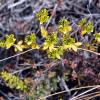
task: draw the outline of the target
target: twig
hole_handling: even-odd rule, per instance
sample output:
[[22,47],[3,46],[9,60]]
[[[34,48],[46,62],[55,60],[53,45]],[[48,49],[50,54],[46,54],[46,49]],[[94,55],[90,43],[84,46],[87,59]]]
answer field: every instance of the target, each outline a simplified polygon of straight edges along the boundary
[[9,59],[19,56],[28,52],[33,50],[34,49],[29,49],[25,51],[12,56],[5,58],[0,60],[0,62],[2,62]]
[[9,9],[21,4],[27,0],[20,0],[19,2],[12,4],[11,3],[8,7]]
[[[92,86],[88,86],[75,88],[70,89],[70,91],[73,91],[83,89],[95,87],[98,87],[96,86],[100,87],[100,85],[96,85]],[[39,100],[43,100],[49,97],[60,94],[68,92],[68,91],[65,90],[65,91],[58,92],[44,97],[39,99]]]
[[87,93],[96,89],[100,87],[100,86],[95,86],[97,87],[93,87],[93,88],[86,91],[70,99],[70,100],[74,100],[83,95]]
[[[28,69],[33,68],[31,66],[33,65],[35,67],[40,66],[44,66],[46,64],[42,64],[39,63],[35,64],[17,64],[20,65],[24,66],[23,65],[25,66],[26,65],[30,67],[26,67],[22,69],[16,71],[11,74],[15,74],[23,71]],[[52,67],[54,66],[53,64],[50,68],[45,70],[44,73]],[[51,66],[52,63],[54,62],[50,63]],[[56,64],[55,62],[54,64]]]
[[76,99],[79,100],[80,99],[81,100],[83,97],[85,99],[86,97],[86,100],[88,100],[88,98],[92,98],[97,95],[99,94],[100,96],[100,91],[96,92],[95,92],[88,94],[84,95]]
[[15,74],[23,71],[29,69],[33,67],[26,67],[20,70],[15,71],[11,74]]
[[54,15],[54,13],[55,13],[58,6],[58,4],[55,4],[52,14],[50,17],[50,18],[47,23],[45,28],[47,29],[48,26],[50,22]]
[[[93,19],[92,13],[91,12],[89,8],[89,5],[87,5],[87,9],[89,13],[91,19]],[[91,1],[92,0],[90,0],[90,1]]]
[[83,10],[83,11],[87,11],[87,9],[83,8],[83,7],[76,4],[72,2],[66,0],[66,4],[67,2],[68,4],[76,7]]
[[63,79],[58,76],[58,78],[61,82],[63,86],[70,96],[71,93],[70,90],[67,85],[65,81],[63,80],[65,79]]
[[[99,93],[96,94],[90,97],[88,97],[88,100],[90,100],[96,97],[100,97],[100,90]],[[87,99],[86,98],[86,100],[87,100]]]
[[52,62],[48,65],[49,69],[48,67],[47,69],[43,71],[44,74],[51,70],[52,68],[58,64],[60,63],[56,60]]
[[0,93],[8,100],[12,100],[7,96],[9,95],[7,95],[3,92],[0,90]]
[[100,53],[95,52],[87,49],[79,48],[78,49],[80,50],[87,51],[94,54],[99,55],[100,55]]
[[89,0],[89,8],[90,6],[93,1],[94,0]]

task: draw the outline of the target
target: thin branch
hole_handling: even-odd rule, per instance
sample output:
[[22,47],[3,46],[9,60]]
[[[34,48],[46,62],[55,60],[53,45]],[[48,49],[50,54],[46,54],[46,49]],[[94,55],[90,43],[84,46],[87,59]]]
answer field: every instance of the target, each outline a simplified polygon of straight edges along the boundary
[[[33,65],[34,67],[41,66],[45,66],[45,64],[36,63],[38,64],[18,64],[20,65],[24,66],[22,65],[26,66],[26,65],[30,67],[26,67],[24,68],[13,72],[12,74],[15,74],[23,71],[28,69],[32,68]],[[49,64],[49,65],[53,63],[54,64],[56,65],[57,63],[52,62],[52,63]],[[44,71],[44,73],[48,70],[51,68],[47,69]],[[55,65],[52,65],[52,66],[53,67]]]
[[60,80],[63,86],[70,96],[71,93],[69,88],[68,87],[68,86],[63,79],[58,76],[58,80]]
[[11,100],[8,95],[7,95],[2,91],[0,89],[0,93],[8,100]]
[[52,14],[50,17],[50,18],[47,23],[45,28],[47,29],[48,26],[54,15],[54,13],[55,13],[58,6],[58,4],[55,4]]
[[98,88],[100,88],[100,86],[95,86],[97,87],[93,87],[93,88],[81,93],[81,94],[78,95],[70,99],[70,100],[74,100],[81,96],[85,94]]
[[80,100],[84,99],[88,100],[90,98],[97,97],[95,96],[100,95],[100,91],[98,91],[88,94],[82,96],[76,99],[77,100],[79,100],[80,98]]
[[83,7],[76,4],[72,2],[66,0],[65,4],[66,3],[67,3],[72,6],[74,6],[82,10],[87,12],[87,9],[83,8]]
[[28,69],[32,68],[31,65],[30,67],[26,67],[24,68],[13,72],[12,74],[15,74],[23,71]]
[[[88,100],[90,100],[96,97],[100,97],[100,90],[99,93],[96,94],[90,97],[88,97]],[[86,100],[87,100],[87,99],[86,98]]]
[[2,62],[9,59],[19,56],[28,52],[33,50],[34,49],[29,49],[25,51],[12,56],[5,58],[0,60],[0,62]]
[[[87,86],[75,88],[70,89],[70,91],[73,91],[83,89],[89,88],[98,87],[96,86],[100,87],[100,85],[96,85],[92,86]],[[69,92],[65,90],[66,91],[63,91],[52,94],[49,95],[39,99],[39,100],[43,100],[49,97],[53,96],[64,93]]]
[[96,55],[100,55],[100,53],[95,52],[87,49],[79,48],[78,49],[80,50],[87,51]]
[[12,4],[11,3],[8,7],[9,9],[21,4],[27,0],[20,0],[19,2]]

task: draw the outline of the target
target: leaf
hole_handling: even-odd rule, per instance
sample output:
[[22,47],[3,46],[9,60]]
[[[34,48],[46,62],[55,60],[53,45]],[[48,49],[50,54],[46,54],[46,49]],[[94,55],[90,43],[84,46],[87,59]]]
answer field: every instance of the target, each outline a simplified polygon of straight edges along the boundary
[[58,31],[61,33],[66,34],[72,30],[72,27],[68,24],[70,24],[68,20],[67,20],[63,17],[59,22],[58,27]]
[[15,46],[15,51],[24,51],[22,50],[26,47],[23,45],[22,46],[23,41],[19,41]]
[[31,45],[33,43],[30,41],[26,43],[28,44],[26,45]]
[[85,30],[84,28],[81,32],[82,35],[85,35],[87,32],[86,28]]
[[95,34],[94,33],[95,39],[98,43],[99,41],[100,43],[100,32]]
[[64,45],[63,47],[64,49],[68,49],[69,47],[69,45]]
[[48,33],[45,29],[43,25],[40,26],[41,32],[41,34],[44,38],[47,37]]
[[53,49],[54,51],[54,45],[50,45],[49,48],[50,53]]
[[71,48],[76,52],[77,52],[77,48],[78,50],[77,46],[73,45],[71,45]]
[[48,21],[49,20],[48,11],[47,10],[43,8],[44,9],[41,9],[38,13],[37,11],[36,16],[40,22],[40,24],[44,24],[43,23]]
[[43,46],[43,50],[49,49],[50,52],[55,49],[54,46],[54,44],[49,45],[45,42]]
[[100,38],[97,38],[97,42],[100,42]]
[[0,40],[0,47],[5,48],[6,46],[5,41],[4,40]]
[[56,58],[60,59],[60,57],[61,59],[60,54],[56,53]]
[[6,48],[8,49],[12,46],[13,46],[16,40],[14,36],[14,34],[9,34],[11,35],[6,34],[8,35],[5,35],[6,40],[5,41]]
[[39,46],[35,43],[34,43],[31,45],[32,49],[39,49]]
[[82,42],[76,42],[75,45],[77,46],[81,46],[82,44]]
[[15,48],[16,46],[15,50],[16,52],[19,51],[23,51],[23,50],[20,46],[16,45]]
[[88,24],[82,27],[82,33],[81,31],[82,35],[86,35],[84,34],[89,33],[93,32],[93,27],[94,29],[93,24],[93,22],[89,22]]
[[7,43],[6,41],[6,49],[9,49],[12,45],[13,47],[13,43]]
[[87,20],[88,19],[84,18],[77,24],[81,27],[86,24]]
[[46,43],[45,42],[43,46],[43,50],[49,49],[48,48],[48,44]]
[[36,42],[36,38],[35,33],[32,33],[30,34],[25,37],[25,41],[27,45],[31,45],[31,44]]

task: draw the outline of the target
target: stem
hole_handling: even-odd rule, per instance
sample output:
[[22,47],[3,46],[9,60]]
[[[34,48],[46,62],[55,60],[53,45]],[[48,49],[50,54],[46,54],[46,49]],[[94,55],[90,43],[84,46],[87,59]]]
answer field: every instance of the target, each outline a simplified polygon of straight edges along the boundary
[[28,52],[33,50],[34,49],[29,49],[25,51],[14,55],[0,60],[0,62],[2,62],[9,59],[19,56]]
[[[87,86],[75,88],[70,89],[70,91],[80,90],[81,89],[92,88],[93,90],[93,87],[95,88],[100,87],[100,85],[96,85],[92,86]],[[64,93],[69,92],[65,90],[65,91],[58,92],[44,97],[39,99],[39,100],[43,100],[49,97],[53,96]]]
[[93,87],[93,88],[86,91],[72,98],[71,100],[74,100],[83,95],[87,93],[96,89],[100,87],[100,86],[95,86],[97,87]]
[[100,55],[100,53],[95,52],[87,49],[79,48],[78,49],[80,50],[87,51],[94,54],[99,55]]

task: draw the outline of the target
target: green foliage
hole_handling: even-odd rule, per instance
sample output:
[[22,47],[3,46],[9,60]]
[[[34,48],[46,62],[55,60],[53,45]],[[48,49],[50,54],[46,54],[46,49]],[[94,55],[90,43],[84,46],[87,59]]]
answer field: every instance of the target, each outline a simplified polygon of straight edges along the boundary
[[40,27],[41,31],[41,34],[45,39],[48,35],[48,33],[42,24]]
[[40,22],[41,35],[45,38],[46,36],[47,38],[48,33],[45,29],[43,25],[42,26],[43,23],[48,21],[49,20],[48,11],[45,9],[41,9],[36,15],[36,16]]
[[82,35],[84,35],[84,34],[93,32],[93,22],[89,22],[86,26],[83,27],[82,31]]
[[54,44],[52,45],[57,44],[58,40],[57,33],[54,32],[52,33],[47,37],[45,41],[48,45],[52,44]]
[[[71,30],[72,32],[72,27],[70,26],[70,22],[63,17],[59,22],[58,27],[58,32],[56,31],[57,32],[48,33],[48,32],[43,25],[43,23],[48,21],[49,17],[48,15],[48,11],[45,9],[41,9],[36,15],[38,19],[40,22],[40,29],[41,34],[44,39],[44,40],[43,44],[40,45],[36,43],[36,37],[35,33],[32,33],[26,36],[24,40],[25,41],[21,40],[17,42],[15,42],[16,40],[14,36],[14,34],[6,35],[5,36],[4,40],[0,40],[0,47],[8,49],[13,46],[15,47],[15,51],[23,51],[25,47],[27,50],[28,48],[37,49],[45,50],[49,58],[58,59],[62,56],[65,51],[70,50],[74,50],[76,53],[78,49],[78,47],[82,45],[82,42],[78,41],[76,42],[75,38],[71,37],[69,33]],[[81,31],[81,35],[83,35],[83,37],[86,33],[90,33],[93,32],[93,22],[88,22],[86,18],[83,18],[78,24],[79,28],[80,28],[79,30]],[[96,33],[94,36],[96,41],[99,42],[100,42],[100,33]]]
[[55,48],[54,47],[58,42],[58,40],[57,33],[54,32],[50,34],[46,39],[43,46],[43,50],[49,49],[49,51],[51,51]]
[[94,33],[95,40],[100,43],[100,33],[96,33],[95,35]]
[[0,40],[0,47],[5,48],[6,47],[5,42],[4,40]]
[[83,44],[80,42],[76,42],[75,44],[75,39],[70,37],[70,35],[67,35],[63,37],[62,40],[62,47],[65,51],[67,49],[71,50],[71,49],[75,51],[76,53],[78,48],[78,47]]
[[8,35],[5,35],[5,39],[4,40],[0,40],[0,46],[2,47],[6,47],[4,48],[8,49],[13,46],[14,46],[14,44],[16,40],[14,36],[14,34],[9,34],[11,35],[6,34]]
[[28,46],[31,46],[32,49],[39,49],[39,47],[37,43],[36,42],[36,37],[35,33],[32,33],[30,34],[25,37],[25,41]]
[[15,88],[23,91],[26,92],[28,91],[28,88],[24,81],[20,80],[17,76],[13,75],[12,74],[5,71],[4,71],[0,73],[2,75],[0,75],[6,83],[8,87],[9,86],[11,88]]
[[58,31],[61,33],[66,34],[72,30],[71,26],[70,26],[68,21],[64,18],[62,18],[59,22],[58,27]]
[[24,48],[26,48],[24,44],[23,46],[23,41],[22,40],[20,41],[16,44],[14,44],[15,48],[15,51],[23,51]]
[[55,59],[57,59],[55,58],[60,59],[60,56],[63,55],[63,48],[59,46],[58,48],[55,48],[51,51],[48,50],[47,53],[49,58]]
[[30,34],[25,37],[25,42],[29,45],[33,45],[31,44],[36,43],[36,38],[35,33],[32,33]]
[[80,27],[84,26],[87,22],[87,20],[88,19],[84,18],[82,20],[78,22],[78,24]]
[[63,46],[66,45],[72,44],[75,43],[75,39],[70,37],[71,36],[67,35],[62,38],[62,42]]
[[41,9],[40,11],[36,13],[36,16],[40,22],[40,24],[44,24],[43,23],[48,21],[49,17],[48,15],[48,11],[45,9]]
[[83,18],[78,24],[81,29],[81,34],[84,35],[87,33],[89,33],[93,32],[93,28],[94,28],[93,26],[93,22],[87,22],[87,19],[85,18]]
[[[72,51],[72,50],[76,52],[77,52],[78,48],[82,45],[82,42],[78,41],[76,42],[75,38],[70,36],[70,34],[68,34],[72,31],[72,27],[70,26],[70,22],[64,18],[62,18],[59,22],[58,27],[58,31],[56,32],[48,33],[48,32],[43,25],[43,23],[48,21],[49,17],[48,15],[48,11],[45,9],[41,9],[36,15],[37,17],[40,22],[40,31],[44,41],[41,45],[37,44],[36,40],[36,36],[35,33],[28,34],[24,39],[17,42],[14,36],[14,34],[6,35],[5,36],[4,40],[0,40],[0,47],[8,49],[12,47],[13,46],[16,52],[17,51],[22,51],[25,49],[23,48],[29,49],[29,48],[42,50],[46,51],[48,58],[55,59],[59,59],[63,56],[64,52],[69,50]],[[29,88],[25,81],[26,80],[20,80],[18,76],[13,75],[10,73],[4,71],[0,73],[1,77],[10,88],[18,89],[24,91],[24,92],[28,92],[29,90]],[[49,87],[48,91],[49,91],[48,93],[51,93],[51,91],[56,90],[57,90],[57,86],[58,80],[56,77],[56,73],[54,72],[53,72],[48,75],[49,79],[49,84],[50,85],[41,83],[41,84],[34,88],[35,93],[31,92],[35,95],[34,96],[32,100],[36,100],[34,99],[42,97],[46,95],[47,95],[47,90],[46,93],[45,93],[46,87],[46,86]],[[81,35],[83,35],[83,37],[86,33],[90,33],[93,32],[93,22],[91,22],[87,23],[87,19],[85,18],[78,23],[78,25],[81,31]],[[94,35],[96,42],[100,43],[100,32],[95,34]],[[68,75],[64,74],[62,78],[67,81],[68,79]],[[87,47],[85,43],[84,47],[86,47],[92,50],[91,47],[94,47],[89,44],[89,47],[88,45]],[[78,29],[77,33],[79,31]],[[45,81],[46,83],[46,78]]]
[[6,35],[5,38],[6,38],[5,43],[7,49],[8,49],[12,46],[13,46],[16,40],[14,37],[14,34],[9,34],[11,35]]

